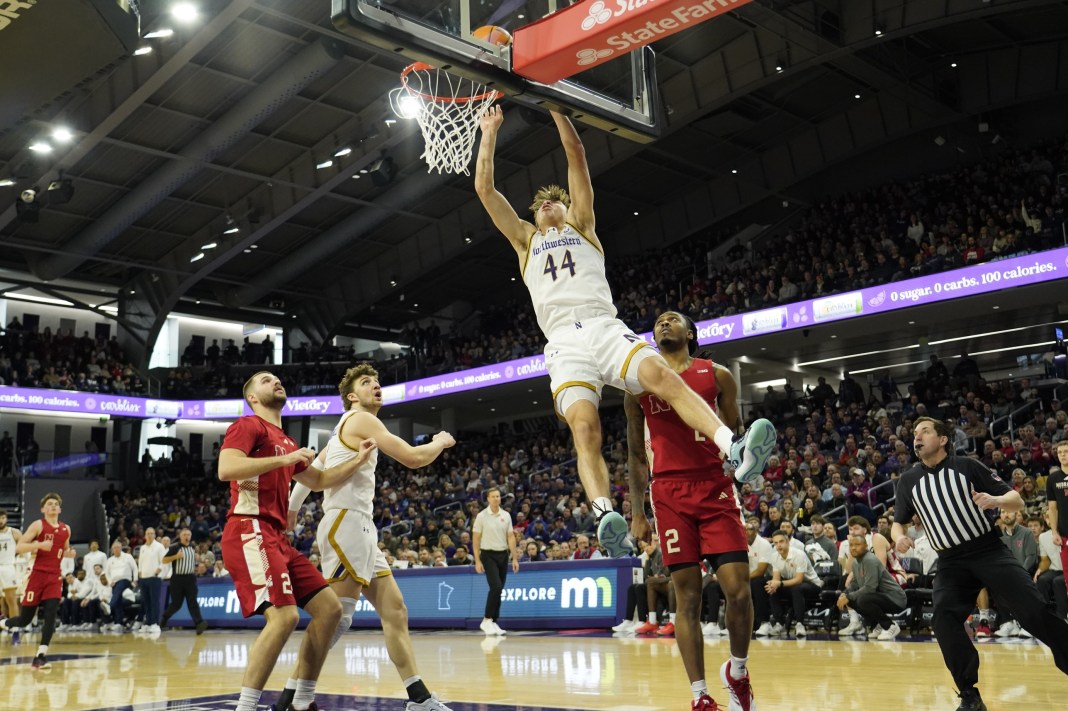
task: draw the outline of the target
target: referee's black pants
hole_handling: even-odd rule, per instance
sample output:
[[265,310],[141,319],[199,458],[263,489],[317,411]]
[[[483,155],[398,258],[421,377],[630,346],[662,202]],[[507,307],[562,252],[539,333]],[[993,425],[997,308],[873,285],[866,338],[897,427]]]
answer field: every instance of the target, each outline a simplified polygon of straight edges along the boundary
[[195,574],[174,574],[169,582],[169,592],[170,602],[163,614],[160,624],[165,626],[168,620],[180,609],[183,603],[187,604],[190,615],[194,624],[199,624],[203,621],[197,600],[198,589]]
[[484,567],[489,588],[485,608],[485,618],[495,621],[499,620],[502,594],[508,571],[509,552],[505,550],[500,551],[490,550],[481,550],[480,559]]
[[938,570],[933,583],[933,629],[946,664],[960,692],[965,693],[978,683],[979,656],[964,627],[965,621],[974,608],[976,598],[981,588],[986,587],[996,599],[1010,609],[1023,628],[1051,648],[1057,668],[1068,675],[1068,623],[1053,612],[1039,593],[1032,579],[997,536],[985,536],[951,550],[939,554]]

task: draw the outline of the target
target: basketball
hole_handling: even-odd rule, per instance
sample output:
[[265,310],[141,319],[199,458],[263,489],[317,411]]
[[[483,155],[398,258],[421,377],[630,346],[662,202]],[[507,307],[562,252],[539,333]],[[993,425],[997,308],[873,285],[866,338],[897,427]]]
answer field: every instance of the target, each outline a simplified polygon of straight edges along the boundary
[[500,46],[509,46],[512,42],[512,36],[508,31],[501,27],[493,25],[487,25],[476,28],[472,31],[473,36],[487,42]]

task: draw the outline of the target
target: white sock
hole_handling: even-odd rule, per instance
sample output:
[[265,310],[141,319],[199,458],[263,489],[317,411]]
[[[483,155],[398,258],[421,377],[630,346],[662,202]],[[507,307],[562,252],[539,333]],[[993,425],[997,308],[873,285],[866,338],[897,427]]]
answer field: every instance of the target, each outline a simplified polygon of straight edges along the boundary
[[650,612],[648,616],[648,621],[653,624],[657,624],[657,613],[655,612]]
[[614,510],[614,505],[611,499],[606,497],[596,497],[592,503],[592,509],[596,519],[598,520],[605,514]]
[[708,695],[708,689],[706,681],[702,679],[691,683],[691,692],[695,701],[700,699],[704,695]]
[[730,674],[732,678],[737,679],[744,678],[747,674],[747,670],[746,666],[748,657],[743,657],[741,658],[731,655],[730,660]]
[[979,616],[980,622],[984,622],[989,623],[990,619],[992,616],[992,610],[988,608],[984,609],[980,609]]
[[38,646],[37,655],[44,655],[46,654],[48,649],[48,645],[43,644]]
[[258,703],[263,691],[246,687],[242,687],[238,704],[235,711],[256,711]]
[[851,625],[861,625],[861,618],[858,612],[849,607],[848,612]]
[[717,447],[729,458],[733,441],[734,433],[725,425],[721,425],[716,431],[713,436],[713,440]]
[[675,617],[676,613],[668,613],[669,622],[673,624],[675,623]]
[[288,690],[295,690],[297,687],[297,681],[295,678],[289,677],[286,682],[284,688]]
[[349,597],[339,598],[342,608],[342,614],[330,644],[330,648],[333,648],[342,636],[350,629],[357,604],[357,600]]
[[302,709],[306,709],[314,702],[314,698],[316,682],[315,680],[308,680],[298,679],[294,697],[292,703],[293,710]]

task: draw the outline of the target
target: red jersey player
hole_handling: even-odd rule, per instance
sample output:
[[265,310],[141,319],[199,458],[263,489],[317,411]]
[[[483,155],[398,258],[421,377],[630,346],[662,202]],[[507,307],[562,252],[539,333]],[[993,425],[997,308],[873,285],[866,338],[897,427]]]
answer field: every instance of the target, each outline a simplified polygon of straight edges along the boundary
[[[706,560],[725,596],[731,656],[720,668],[720,677],[730,696],[729,711],[752,711],[756,708],[746,665],[753,620],[746,534],[732,479],[723,472],[722,453],[715,444],[687,425],[665,401],[648,393],[638,398],[628,395],[625,400],[628,428],[628,465],[632,513],[632,535],[641,540],[648,540],[651,532],[645,513],[644,498],[650,469],[652,474],[651,501],[663,554],[676,594],[675,636],[691,686],[694,711],[715,711],[718,707],[709,694],[705,676],[702,632],[699,624],[702,589],[701,560]],[[740,424],[736,383],[728,370],[707,360],[692,358],[696,345],[696,326],[686,315],[669,311],[658,316],[653,334],[662,356],[689,386],[717,410],[721,420],[736,429]],[[646,430],[651,461],[646,462]]]
[[21,614],[17,620],[0,620],[0,628],[15,631],[29,624],[40,607],[43,628],[41,643],[32,663],[32,669],[48,669],[47,650],[54,632],[56,616],[62,594],[63,581],[60,572],[60,562],[63,557],[73,557],[75,553],[69,545],[71,533],[70,528],[58,519],[63,501],[57,493],[47,493],[41,500],[42,519],[33,522],[22,535],[15,548],[16,555],[33,551],[34,555],[22,603]]
[[314,687],[342,612],[339,600],[319,572],[285,537],[290,484],[293,478],[316,491],[343,483],[368,457],[376,445],[372,438],[362,441],[359,456],[324,471],[314,467],[315,451],[299,447],[281,428],[281,412],[287,398],[279,378],[268,372],[257,372],[244,385],[243,394],[255,414],[241,418],[228,428],[219,455],[219,479],[231,482],[231,503],[221,543],[223,557],[234,583],[244,617],[263,613],[267,622],[250,651],[237,711],[254,711],[279,654],[299,620],[298,605],[312,615],[298,655],[296,694],[289,709],[314,709]]

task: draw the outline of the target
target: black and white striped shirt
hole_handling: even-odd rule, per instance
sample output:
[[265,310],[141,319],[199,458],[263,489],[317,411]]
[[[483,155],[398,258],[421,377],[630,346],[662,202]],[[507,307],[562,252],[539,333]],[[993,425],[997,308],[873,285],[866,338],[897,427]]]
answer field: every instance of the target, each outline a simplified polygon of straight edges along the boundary
[[195,548],[192,546],[183,546],[180,542],[172,544],[167,553],[167,557],[176,555],[180,549],[183,553],[183,557],[172,561],[173,569],[173,575],[194,575],[196,567],[196,559]]
[[997,497],[1012,490],[1004,481],[980,462],[966,457],[947,456],[932,469],[918,462],[900,477],[896,488],[895,521],[907,526],[914,514],[918,514],[933,548],[940,552],[950,551],[968,542],[993,533],[995,529],[993,521],[972,499],[972,492],[983,492]]

